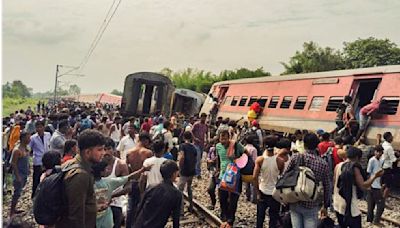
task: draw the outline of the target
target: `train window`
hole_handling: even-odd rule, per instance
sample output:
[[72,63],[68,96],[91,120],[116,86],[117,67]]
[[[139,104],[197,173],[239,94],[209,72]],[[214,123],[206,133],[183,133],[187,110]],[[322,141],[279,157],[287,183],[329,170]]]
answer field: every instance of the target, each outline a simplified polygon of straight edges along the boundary
[[307,99],[307,97],[305,96],[298,96],[293,108],[295,109],[299,109],[300,110],[304,109]]
[[279,100],[279,96],[273,96],[271,99],[270,104],[269,102],[268,108],[276,108]]
[[391,115],[395,115],[397,112],[399,104],[400,98],[398,97],[382,97],[381,106],[379,112],[381,114]]
[[246,103],[248,99],[249,98],[245,96],[243,97],[242,97],[239,103],[239,106],[245,106]]
[[239,96],[234,96],[231,102],[231,106],[236,106],[238,102],[239,98]]
[[288,109],[290,107],[291,103],[293,97],[291,96],[285,96],[284,98],[283,96],[283,100],[280,106],[280,108],[284,109]]
[[320,111],[320,109],[323,103],[324,97],[322,96],[314,96],[311,102],[309,109],[311,111]]
[[328,111],[333,112],[337,110],[337,109],[340,105],[341,104],[343,103],[343,97],[341,96],[333,96],[335,97],[330,97],[329,101],[328,102],[328,106],[327,104],[326,111]]
[[249,101],[247,106],[251,106],[252,104],[258,100],[258,97],[252,97],[254,96],[250,97]]
[[228,105],[231,101],[231,96],[227,96],[224,101],[223,103],[224,105]]
[[266,104],[268,100],[268,97],[267,96],[263,96],[259,99],[259,103],[261,107],[265,107]]

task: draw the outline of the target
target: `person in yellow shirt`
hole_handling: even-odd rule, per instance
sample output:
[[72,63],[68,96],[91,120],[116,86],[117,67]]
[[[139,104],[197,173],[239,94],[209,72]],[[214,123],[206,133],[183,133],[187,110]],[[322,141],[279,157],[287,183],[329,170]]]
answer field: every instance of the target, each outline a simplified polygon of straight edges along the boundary
[[19,121],[17,121],[15,125],[16,126],[13,126],[10,134],[8,143],[9,149],[9,151],[12,151],[14,148],[17,141],[19,140],[20,136],[20,131],[21,129]]

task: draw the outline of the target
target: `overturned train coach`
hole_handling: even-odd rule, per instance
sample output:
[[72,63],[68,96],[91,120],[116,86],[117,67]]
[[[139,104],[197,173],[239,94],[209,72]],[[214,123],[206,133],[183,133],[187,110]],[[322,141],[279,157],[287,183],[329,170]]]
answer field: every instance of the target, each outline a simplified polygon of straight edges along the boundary
[[197,92],[185,89],[176,89],[170,79],[162,74],[147,72],[139,72],[127,76],[125,80],[123,95],[121,105],[121,111],[123,116],[148,116],[154,113],[159,112],[168,115],[178,112],[181,112],[187,115],[193,115],[199,113],[201,107],[205,100],[206,96]]
[[[246,118],[250,105],[257,100],[264,109],[258,120],[262,128],[275,130],[286,133],[292,133],[297,129],[305,129],[313,131],[320,128],[331,132],[335,127],[336,110],[343,101],[345,94],[353,97],[352,101],[357,119],[360,110],[364,105],[369,104],[371,100],[380,99],[386,100],[385,104],[373,118],[366,134],[367,140],[370,142],[376,139],[376,135],[389,131],[393,134],[394,138],[393,144],[396,149],[400,149],[400,114],[399,110],[400,90],[400,65],[389,66],[313,73],[279,76],[274,76],[218,82],[213,85],[209,93],[218,98],[220,104],[218,116],[227,117],[234,119]],[[201,112],[209,112],[212,105],[211,98],[207,97]]]

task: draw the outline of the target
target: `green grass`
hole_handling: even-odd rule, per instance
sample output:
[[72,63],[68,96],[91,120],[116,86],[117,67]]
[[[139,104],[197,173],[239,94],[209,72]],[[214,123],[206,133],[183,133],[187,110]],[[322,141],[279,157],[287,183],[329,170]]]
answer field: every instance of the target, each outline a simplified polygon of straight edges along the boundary
[[39,99],[33,98],[12,98],[6,97],[8,98],[3,98],[2,103],[3,107],[2,112],[3,117],[8,116],[12,113],[13,113],[17,110],[23,109],[26,110],[28,106],[31,106],[32,110],[35,110],[36,108],[37,102],[38,104]]

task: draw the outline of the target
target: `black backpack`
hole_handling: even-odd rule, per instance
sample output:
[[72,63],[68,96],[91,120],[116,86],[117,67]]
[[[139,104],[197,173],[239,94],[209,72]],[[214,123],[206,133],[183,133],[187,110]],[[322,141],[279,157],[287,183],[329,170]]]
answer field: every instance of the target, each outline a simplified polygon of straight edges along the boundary
[[53,225],[61,219],[62,215],[67,212],[67,199],[65,193],[64,183],[64,179],[65,173],[73,169],[81,168],[79,164],[73,164],[70,166],[62,168],[58,167],[58,172],[55,173],[47,177],[38,185],[33,202],[33,209],[34,217],[37,223],[41,225]]

